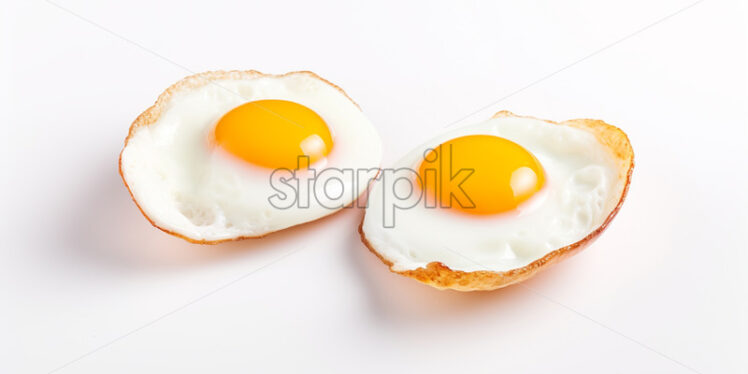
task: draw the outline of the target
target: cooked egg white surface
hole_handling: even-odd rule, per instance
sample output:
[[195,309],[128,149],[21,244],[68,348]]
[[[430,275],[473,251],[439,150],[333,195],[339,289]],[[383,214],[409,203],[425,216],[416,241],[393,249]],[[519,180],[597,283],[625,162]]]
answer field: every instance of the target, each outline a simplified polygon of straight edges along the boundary
[[[392,263],[393,270],[402,271],[425,267],[431,262],[440,262],[453,270],[470,271],[488,270],[505,271],[525,266],[552,251],[579,241],[601,225],[615,206],[625,183],[619,174],[614,158],[593,134],[573,127],[558,125],[535,119],[515,117],[499,117],[484,122],[450,131],[416,148],[403,158],[394,168],[404,167],[416,170],[428,149],[434,148],[448,140],[467,135],[494,135],[513,141],[526,149],[537,158],[545,171],[545,185],[529,200],[513,211],[493,215],[473,216],[456,212],[452,209],[426,208],[423,199],[410,209],[393,209],[392,205],[397,199],[392,195],[408,196],[408,186],[404,183],[392,185],[378,180],[371,189],[362,230],[368,242],[379,254]],[[385,215],[394,210],[394,227],[384,227]],[[413,194],[408,202],[395,202],[401,206],[410,206],[421,194]]]
[[[214,128],[219,119],[234,108],[246,102],[267,99],[280,99],[300,104],[316,112],[326,122],[335,143],[328,155],[311,166],[319,172],[326,168],[377,168],[381,158],[381,145],[376,131],[357,106],[340,91],[317,78],[304,74],[292,74],[284,76],[266,76],[235,80],[231,78],[174,93],[156,122],[136,128],[121,155],[121,170],[133,196],[144,213],[158,226],[194,240],[212,241],[257,236],[316,219],[334,212],[330,203],[320,204],[312,195],[307,208],[276,209],[267,199],[278,192],[269,185],[271,169],[250,164],[211,144]],[[365,191],[366,185],[356,185],[353,180],[344,180],[341,186],[345,206]]]

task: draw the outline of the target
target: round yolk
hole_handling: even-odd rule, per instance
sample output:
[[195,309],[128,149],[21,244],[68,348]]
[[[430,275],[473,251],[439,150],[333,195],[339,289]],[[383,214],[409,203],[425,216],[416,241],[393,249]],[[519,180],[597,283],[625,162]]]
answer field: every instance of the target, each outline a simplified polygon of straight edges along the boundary
[[425,193],[427,206],[435,207],[438,200],[441,207],[455,208],[466,213],[481,215],[494,214],[513,210],[519,205],[541,189],[545,181],[545,174],[538,160],[529,152],[518,144],[500,137],[489,135],[470,135],[449,140],[436,148],[427,151],[419,168],[420,184]]
[[270,168],[283,168],[294,169],[307,166],[325,157],[330,151],[333,145],[331,133],[323,119],[315,112],[300,104],[283,100],[259,100],[243,104],[226,113],[217,123],[214,133],[216,143],[230,153],[249,163]]

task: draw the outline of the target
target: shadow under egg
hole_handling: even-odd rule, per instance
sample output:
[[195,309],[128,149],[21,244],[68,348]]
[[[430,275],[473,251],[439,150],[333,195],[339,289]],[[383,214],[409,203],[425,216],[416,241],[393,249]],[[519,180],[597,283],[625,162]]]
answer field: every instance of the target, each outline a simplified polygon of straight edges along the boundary
[[[348,243],[347,259],[351,267],[355,269],[356,278],[369,301],[370,318],[374,323],[400,327],[414,327],[461,321],[466,318],[489,314],[498,321],[505,320],[507,324],[514,320],[521,319],[530,304],[547,303],[542,296],[533,290],[543,289],[545,284],[558,282],[560,278],[571,276],[570,270],[565,271],[559,267],[553,267],[521,283],[490,291],[463,292],[452,290],[439,290],[414,279],[391,272],[386,265],[363,244],[358,230],[351,230],[346,239]],[[363,209],[357,209],[357,225],[362,221]]]
[[167,269],[196,266],[215,261],[226,261],[239,256],[244,257],[267,250],[274,250],[322,224],[326,217],[269,234],[261,238],[231,241],[215,244],[195,244],[166,233],[151,225],[132,200],[117,170],[116,162],[110,162],[97,169],[91,170],[89,183],[82,184],[79,194],[73,195],[67,205],[71,207],[66,224],[60,227],[60,236],[63,242],[62,251],[67,260],[93,266],[137,271]]

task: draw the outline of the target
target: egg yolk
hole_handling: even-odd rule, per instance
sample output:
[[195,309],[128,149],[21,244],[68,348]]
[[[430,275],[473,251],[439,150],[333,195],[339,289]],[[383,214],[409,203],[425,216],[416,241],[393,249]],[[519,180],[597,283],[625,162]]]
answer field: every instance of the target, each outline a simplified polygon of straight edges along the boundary
[[418,171],[420,178],[419,182],[425,194],[426,206],[437,207],[436,202],[440,202],[442,207],[454,208],[466,213],[480,215],[494,214],[513,210],[543,187],[545,180],[544,170],[538,160],[529,152],[518,144],[500,137],[489,135],[470,135],[452,139],[433,149],[427,151]]
[[[282,100],[258,100],[243,104],[226,113],[218,122],[214,130],[214,138],[217,144],[231,154],[247,162],[264,167],[296,169],[301,165],[307,166],[327,156],[333,145],[331,133],[324,120],[312,110],[298,103]],[[300,159],[303,155],[309,158],[308,163]]]

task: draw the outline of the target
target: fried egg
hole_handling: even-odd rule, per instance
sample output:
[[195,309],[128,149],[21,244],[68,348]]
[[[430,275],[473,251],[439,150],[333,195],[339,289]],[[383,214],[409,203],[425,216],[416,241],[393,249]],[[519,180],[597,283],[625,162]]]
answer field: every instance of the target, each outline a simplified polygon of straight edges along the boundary
[[[323,176],[329,170],[377,168],[381,159],[381,144],[377,132],[358,107],[340,88],[310,72],[295,72],[282,75],[266,75],[255,71],[204,72],[184,79],[166,90],[151,107],[138,117],[132,125],[120,157],[120,173],[136,204],[151,223],[162,230],[193,242],[210,243],[242,238],[256,237],[326,216],[349,205],[368,187],[351,179],[336,178],[331,184]],[[302,196],[302,188],[312,182],[334,191],[320,196]],[[272,198],[285,198],[284,204],[274,204]],[[282,188],[272,185],[279,174]]]
[[626,136],[620,129],[596,120],[574,120],[558,123],[500,112],[490,120],[446,132],[414,149],[395,165],[388,176],[387,168],[372,186],[360,232],[364,243],[393,271],[441,289],[448,288],[466,291],[495,289],[526,279],[541,269],[579,250],[599,235],[618,211],[626,194],[633,166],[633,152]]

